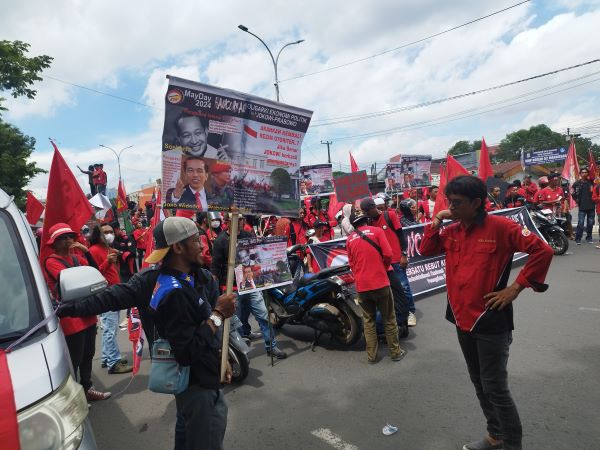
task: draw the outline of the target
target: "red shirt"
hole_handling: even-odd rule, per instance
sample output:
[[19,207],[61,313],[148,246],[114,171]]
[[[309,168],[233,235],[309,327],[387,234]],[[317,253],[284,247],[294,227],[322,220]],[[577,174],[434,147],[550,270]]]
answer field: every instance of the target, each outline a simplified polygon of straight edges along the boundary
[[512,314],[512,304],[501,311],[486,310],[484,295],[504,288],[507,284],[512,257],[515,252],[524,252],[529,254],[527,262],[515,280],[522,286],[531,287],[536,291],[545,291],[548,285],[543,284],[553,256],[553,250],[531,231],[510,219],[500,216],[486,215],[482,222],[467,228],[460,222],[452,224],[442,230],[432,229],[432,225],[425,226],[424,235],[420,245],[420,253],[424,256],[432,256],[445,252],[447,295],[449,308],[445,317],[463,331],[484,332],[501,332],[513,329]]
[[328,237],[329,239],[333,239],[333,231],[330,227],[336,225],[328,221],[326,214],[322,211],[319,211],[317,216],[313,212],[309,212],[306,217],[306,221],[312,229],[314,227],[314,223],[318,220],[325,223],[329,223],[330,228],[324,232],[324,235]]
[[[57,298],[56,286],[59,274],[63,270],[68,267],[61,260],[66,261],[71,268],[75,266],[72,260],[73,256],[81,267],[89,265],[87,261],[82,257],[78,255],[71,255],[64,257],[53,254],[46,259],[44,274],[47,284],[54,298]],[[94,315],[83,317],[65,317],[60,319],[61,328],[66,336],[74,334],[88,328],[97,322],[97,317]]]
[[133,236],[136,242],[136,248],[141,249],[145,250],[146,246],[146,238],[148,231],[148,229],[135,229],[133,232]]
[[118,263],[110,263],[107,258],[110,251],[114,251],[114,249],[108,248],[100,244],[95,244],[90,247],[89,250],[101,273],[105,278],[110,286],[121,283]]
[[535,203],[536,194],[538,191],[538,187],[535,182],[531,182],[531,183],[527,185],[523,185],[524,192],[524,196],[527,202],[531,203]]
[[600,216],[600,184],[595,184],[592,190],[592,200],[595,204],[596,213]]
[[92,174],[93,182],[94,185],[102,184],[100,182],[101,173],[100,169],[95,169]]
[[392,250],[392,258],[391,263],[399,263],[402,257],[401,250],[402,252],[401,245],[395,230],[401,229],[401,225],[397,215],[393,210],[387,210],[393,229],[388,225],[383,212],[377,217],[379,218],[373,220],[372,225],[379,228],[383,229],[387,240]]
[[541,203],[548,204],[552,204],[557,203],[559,198],[564,196],[564,190],[559,186],[552,188],[549,186],[539,192],[538,198]]
[[98,180],[98,184],[102,185],[106,185],[107,183],[107,176],[106,172],[102,169],[100,169],[99,177]]
[[383,258],[375,247],[354,232],[348,236],[346,244],[349,264],[354,276],[356,288],[358,292],[365,292],[380,289],[390,285],[387,273],[387,270],[392,260],[392,250],[383,230],[379,228],[371,226],[362,226],[358,229],[380,246],[383,254]]
[[[285,233],[288,237],[288,241],[287,243],[288,247],[297,244],[306,244],[307,242],[306,232],[309,228],[307,224],[303,220],[299,219],[292,219],[292,221],[288,224],[286,228]],[[296,237],[295,242],[292,242],[292,228]]]

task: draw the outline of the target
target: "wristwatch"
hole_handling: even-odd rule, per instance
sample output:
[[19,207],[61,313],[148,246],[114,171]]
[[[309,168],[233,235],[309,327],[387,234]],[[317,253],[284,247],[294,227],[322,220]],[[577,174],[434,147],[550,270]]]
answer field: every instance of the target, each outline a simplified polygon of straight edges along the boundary
[[222,325],[222,321],[220,317],[216,314],[214,314],[214,313],[210,315],[209,318],[214,324],[217,328],[221,326]]

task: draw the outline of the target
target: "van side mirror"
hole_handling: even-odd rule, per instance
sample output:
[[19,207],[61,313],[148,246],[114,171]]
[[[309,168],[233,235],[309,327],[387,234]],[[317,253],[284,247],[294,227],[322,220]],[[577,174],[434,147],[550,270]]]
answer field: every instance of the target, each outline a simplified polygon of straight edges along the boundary
[[74,301],[100,292],[106,289],[108,282],[97,269],[89,266],[79,266],[65,269],[60,272],[59,277],[59,285],[58,294],[61,301],[64,302]]

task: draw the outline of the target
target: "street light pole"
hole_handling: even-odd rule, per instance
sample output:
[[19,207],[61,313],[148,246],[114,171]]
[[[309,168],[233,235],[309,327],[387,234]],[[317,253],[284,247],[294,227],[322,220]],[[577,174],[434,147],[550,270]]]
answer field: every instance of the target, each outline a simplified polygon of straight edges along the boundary
[[238,27],[241,30],[253,36],[259,40],[267,50],[269,54],[273,64],[275,77],[275,83],[274,83],[276,95],[276,100],[279,101],[280,99],[279,91],[278,68],[278,61],[281,53],[286,47],[304,42],[303,39],[285,44],[279,51],[276,57],[274,57],[270,49],[264,41],[260,37],[253,33],[245,26],[240,24]]
[[118,165],[119,179],[120,181],[121,179],[121,175],[120,158],[124,150],[125,150],[134,146],[132,145],[128,146],[121,149],[120,149],[118,153],[112,148],[108,146],[101,144],[99,144],[99,146],[110,150],[114,153],[117,158]]

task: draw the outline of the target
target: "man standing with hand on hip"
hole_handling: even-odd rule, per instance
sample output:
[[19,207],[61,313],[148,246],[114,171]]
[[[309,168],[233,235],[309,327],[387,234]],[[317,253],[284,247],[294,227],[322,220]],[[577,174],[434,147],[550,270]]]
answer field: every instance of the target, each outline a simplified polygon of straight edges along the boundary
[[[474,176],[460,176],[453,179],[446,185],[445,192],[450,206],[448,210],[438,212],[431,224],[426,226],[420,248],[421,255],[430,256],[446,252],[446,277],[448,304],[446,318],[456,325],[458,338],[480,404],[487,421],[487,435],[482,440],[464,445],[463,450],[490,450],[495,449],[522,450],[522,427],[518,412],[508,387],[507,363],[514,325],[512,303],[524,288],[529,287],[538,292],[544,292],[548,287],[544,282],[554,252],[548,245],[525,227],[507,218],[488,215],[485,211],[486,185]],[[514,252],[524,252],[530,256],[514,283],[507,287]],[[451,219],[456,221],[441,230],[443,219]]]

